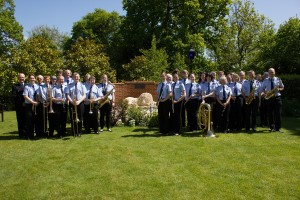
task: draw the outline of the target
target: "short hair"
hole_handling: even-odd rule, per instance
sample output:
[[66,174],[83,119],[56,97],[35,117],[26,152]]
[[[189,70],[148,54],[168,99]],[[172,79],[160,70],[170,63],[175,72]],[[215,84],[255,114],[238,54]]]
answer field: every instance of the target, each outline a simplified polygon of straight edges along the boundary
[[44,76],[44,79],[50,79],[50,77],[51,76],[48,75]]

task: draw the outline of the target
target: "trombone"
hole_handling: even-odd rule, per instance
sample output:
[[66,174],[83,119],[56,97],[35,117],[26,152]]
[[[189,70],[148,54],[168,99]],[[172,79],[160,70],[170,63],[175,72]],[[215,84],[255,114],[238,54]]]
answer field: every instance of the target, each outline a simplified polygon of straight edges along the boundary
[[[76,132],[78,135],[78,124],[80,121],[78,117],[77,105],[76,104],[77,99],[75,94],[75,90],[74,89],[73,94],[74,99],[73,97],[73,103],[75,114],[75,120],[74,117],[74,113],[72,113],[73,123],[73,129],[74,137],[76,137]],[[75,130],[75,123],[76,125],[77,133]]]
[[[92,112],[93,108],[93,103],[90,101],[90,107],[89,114],[93,114],[93,110]],[[90,92],[90,100],[91,100],[94,99],[92,92]]]

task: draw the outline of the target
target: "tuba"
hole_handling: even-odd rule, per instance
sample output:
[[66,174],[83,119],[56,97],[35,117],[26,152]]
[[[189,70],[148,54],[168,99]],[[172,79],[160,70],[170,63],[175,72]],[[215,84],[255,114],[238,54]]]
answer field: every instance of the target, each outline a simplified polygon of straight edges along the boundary
[[206,137],[215,137],[217,136],[213,133],[212,128],[213,122],[211,122],[211,106],[207,103],[202,103],[199,108],[199,124],[202,128],[203,126],[206,131]]

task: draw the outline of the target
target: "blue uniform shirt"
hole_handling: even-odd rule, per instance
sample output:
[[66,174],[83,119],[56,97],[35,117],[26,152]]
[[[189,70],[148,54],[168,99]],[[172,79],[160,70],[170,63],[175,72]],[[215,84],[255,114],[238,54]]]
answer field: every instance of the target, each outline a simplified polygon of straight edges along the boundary
[[231,88],[232,94],[232,96],[236,97],[242,95],[242,84],[238,82],[232,82],[227,85]]
[[158,84],[157,90],[156,91],[158,95],[158,100],[166,98],[168,94],[172,91],[171,89],[171,85],[169,84],[165,81],[165,82],[162,83],[162,82]]
[[68,79],[64,78],[64,84],[67,86],[72,83],[75,81],[71,78]]
[[[246,82],[245,80],[242,86],[242,92],[243,92],[245,96],[249,96],[251,91],[251,90],[250,86],[251,82],[250,80],[246,80]],[[257,96],[258,96],[258,90],[260,86],[259,82],[256,80],[252,80],[252,89],[255,89],[254,95]]]
[[[273,80],[273,85],[274,89],[276,87],[284,87],[284,86],[281,79],[277,77],[272,78],[274,79],[270,78],[268,78],[264,79],[263,83],[262,84],[262,91],[267,91],[267,92],[271,91],[271,83]],[[281,94],[278,90],[275,95],[276,96],[281,96]]]
[[190,79],[180,79],[180,82],[184,84],[185,85],[191,83]]
[[[227,100],[230,94],[231,95],[232,93],[231,88],[229,86],[225,85],[224,84],[224,88],[223,85],[218,86],[215,90],[215,93],[216,97],[220,99],[220,100]],[[223,90],[224,92],[223,87],[225,90],[225,99],[224,99],[223,94]]]
[[[102,83],[98,85],[99,90],[99,94],[100,96],[104,96],[111,91],[114,93],[116,91],[112,88],[114,88],[112,84],[106,83]],[[108,99],[112,100],[112,95],[111,93],[108,97]]]
[[[53,98],[60,99],[64,98],[63,99],[65,100],[64,104],[68,103],[67,102],[67,98],[66,97],[67,89],[68,89],[64,84],[62,85],[58,84],[53,88],[52,92]],[[54,102],[57,104],[61,104],[61,102]]]
[[180,99],[182,95],[182,91],[186,91],[185,90],[184,84],[180,81],[178,81],[172,84],[173,99],[176,101],[178,101],[178,99]]
[[43,84],[41,85],[39,85],[38,94],[38,98],[40,102],[46,102],[48,100],[49,96],[49,94],[48,94],[51,89],[52,89],[51,85]]
[[[103,94],[101,94],[100,90],[97,85],[96,86],[95,84],[91,86],[90,84],[88,88],[86,88],[86,98],[89,99],[96,99],[101,96],[103,96]],[[85,105],[89,105],[89,101],[85,101],[84,105],[85,103]]]
[[[195,95],[200,94],[200,85],[198,83],[194,82],[195,83],[190,83],[186,85],[186,100],[190,98],[189,97],[193,94]],[[199,96],[193,96],[195,97],[191,97],[191,99],[199,99]]]
[[77,101],[81,99],[82,98],[85,93],[86,95],[86,89],[84,85],[80,82],[77,83],[77,87],[75,87],[75,82],[74,82],[70,84],[69,83],[68,88],[66,92],[70,97],[73,100],[75,96]]
[[[37,93],[38,87],[38,85],[36,84],[32,85],[31,83],[27,85],[26,85],[23,92],[23,96],[25,96],[25,95],[29,97],[31,100],[35,101],[35,99],[34,99]],[[30,102],[26,99],[25,98],[25,103],[27,104],[31,104],[31,102]]]

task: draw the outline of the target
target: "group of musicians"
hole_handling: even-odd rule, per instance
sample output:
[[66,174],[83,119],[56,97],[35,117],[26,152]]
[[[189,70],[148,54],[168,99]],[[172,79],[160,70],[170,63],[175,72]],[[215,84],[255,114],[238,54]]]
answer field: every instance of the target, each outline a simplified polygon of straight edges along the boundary
[[[245,79],[246,75],[243,70],[238,73],[230,73],[225,75],[223,71],[206,73],[202,71],[199,75],[199,80],[197,81],[194,73],[188,74],[187,69],[181,72],[175,71],[171,74],[161,73],[161,81],[157,86],[158,104],[159,130],[160,134],[165,135],[173,134],[178,135],[182,133],[182,127],[188,126],[189,131],[198,131],[201,127],[198,120],[199,112],[198,114],[199,106],[203,103],[208,103],[212,109],[212,114],[213,128],[219,132],[223,133],[234,132],[240,132],[244,127],[246,132],[257,132],[257,115],[259,110],[261,127],[270,126],[270,132],[282,132],[281,127],[281,115],[282,103],[280,90],[281,91],[285,88],[280,78],[276,77],[274,68],[271,68],[262,75],[256,74],[252,69],[248,73],[248,80]],[[181,74],[181,79],[178,78]]]
[[[71,122],[72,133],[76,136],[80,137],[82,133],[82,126],[84,126],[85,132],[89,133],[93,132],[98,134],[104,130],[106,124],[107,131],[111,132],[111,112],[114,105],[114,87],[110,82],[106,74],[102,75],[102,80],[100,84],[96,86],[96,78],[88,74],[85,77],[85,83],[80,82],[80,76],[77,72],[72,74],[70,70],[59,70],[56,76],[46,76],[38,75],[36,78],[33,74],[28,76],[29,83],[25,84],[25,75],[19,72],[18,79],[18,83],[13,86],[12,91],[15,104],[18,126],[19,138],[34,139],[34,132],[38,138],[47,137],[53,137],[54,131],[57,130],[57,135],[60,139],[66,135],[66,125],[68,117]],[[98,111],[100,111],[100,120],[98,121]],[[99,122],[100,121],[100,132],[99,129]]]
[[[186,69],[181,72],[175,71],[171,74],[161,73],[161,81],[158,85],[157,90],[158,100],[157,102],[160,134],[164,135],[173,134],[178,135],[182,133],[182,127],[188,126],[189,131],[198,131],[201,127],[198,120],[200,103],[208,103],[212,109],[213,128],[219,132],[225,133],[234,131],[239,132],[245,127],[245,132],[256,131],[258,109],[260,113],[261,127],[269,125],[271,131],[281,131],[281,112],[282,104],[280,91],[285,88],[280,78],[276,77],[274,67],[270,69],[262,75],[256,75],[253,70],[248,72],[248,80],[245,79],[246,75],[243,71],[237,73],[230,73],[225,76],[224,71],[206,73],[201,72],[197,81],[194,73],[189,74]],[[19,138],[33,139],[35,133],[37,137],[52,137],[56,129],[58,137],[64,137],[66,133],[66,124],[69,115],[71,123],[72,133],[76,136],[81,136],[83,125],[86,133],[101,133],[106,125],[107,131],[111,132],[111,112],[114,105],[114,87],[110,82],[105,74],[102,77],[101,83],[96,85],[96,77],[86,74],[84,83],[80,82],[80,75],[69,70],[59,70],[54,77],[37,75],[37,79],[33,74],[28,76],[29,83],[25,84],[25,76],[22,72],[18,76],[18,83],[13,86],[12,91],[15,104],[18,126]],[[98,118],[98,111],[100,111],[100,121]]]

